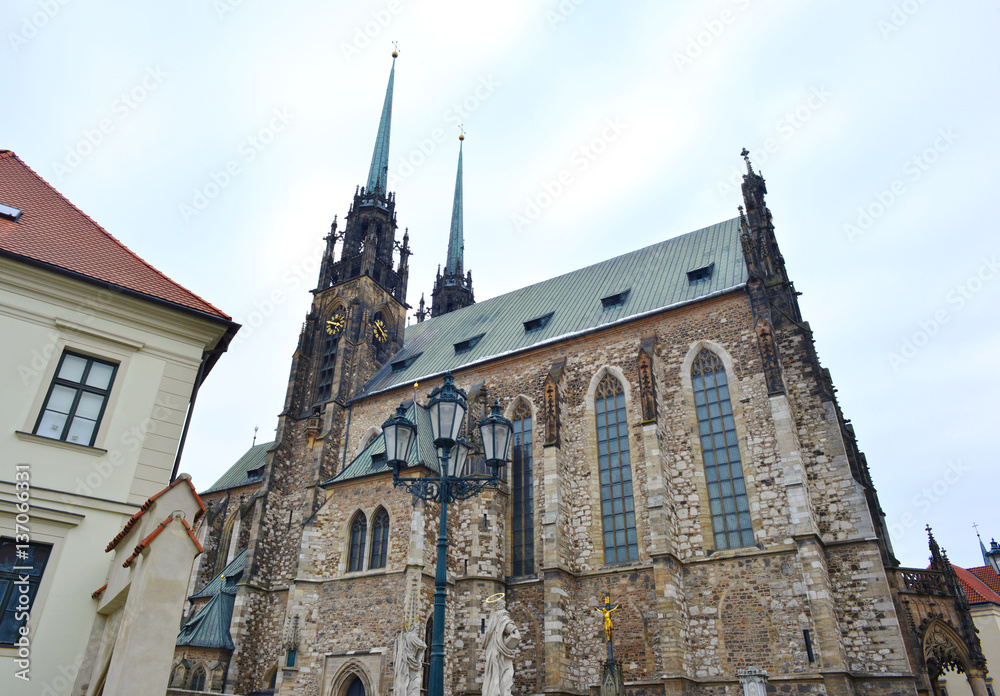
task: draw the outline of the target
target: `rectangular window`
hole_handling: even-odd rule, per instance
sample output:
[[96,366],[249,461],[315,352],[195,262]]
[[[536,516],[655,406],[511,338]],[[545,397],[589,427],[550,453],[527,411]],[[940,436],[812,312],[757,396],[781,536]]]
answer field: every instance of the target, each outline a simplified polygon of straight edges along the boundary
[[18,637],[20,627],[26,624],[27,618],[40,584],[43,572],[51,551],[52,546],[32,543],[16,544],[13,539],[3,538],[0,541],[0,607],[3,611],[0,615],[0,645],[14,645]]
[[62,355],[43,408],[34,430],[35,435],[89,446],[93,445],[117,369],[115,364],[66,351]]

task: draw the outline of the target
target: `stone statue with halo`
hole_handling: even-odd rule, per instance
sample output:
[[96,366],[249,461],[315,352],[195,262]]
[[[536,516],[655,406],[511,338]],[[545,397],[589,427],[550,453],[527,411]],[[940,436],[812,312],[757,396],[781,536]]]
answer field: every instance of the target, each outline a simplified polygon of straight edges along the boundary
[[482,696],[510,696],[513,684],[513,661],[517,647],[521,638],[519,630],[504,606],[503,593],[497,593],[485,601],[496,606],[487,623],[484,639],[485,670],[483,679]]

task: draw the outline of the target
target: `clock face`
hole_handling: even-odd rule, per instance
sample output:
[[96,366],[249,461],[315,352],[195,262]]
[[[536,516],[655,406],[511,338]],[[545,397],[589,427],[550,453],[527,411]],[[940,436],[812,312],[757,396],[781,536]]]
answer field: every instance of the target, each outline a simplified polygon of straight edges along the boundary
[[326,332],[332,336],[338,335],[344,328],[346,320],[343,314],[338,311],[326,322]]
[[378,342],[385,342],[388,337],[388,332],[384,320],[380,317],[375,319],[373,326],[373,333],[374,339]]

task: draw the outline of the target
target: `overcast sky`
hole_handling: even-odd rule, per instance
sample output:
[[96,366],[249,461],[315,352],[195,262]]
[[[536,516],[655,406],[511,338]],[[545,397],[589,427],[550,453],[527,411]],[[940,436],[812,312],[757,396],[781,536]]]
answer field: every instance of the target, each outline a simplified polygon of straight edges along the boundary
[[65,0],[6,0],[2,20],[0,146],[11,150],[141,257],[244,324],[236,343],[218,364],[200,393],[182,467],[205,489],[250,446],[257,425],[261,441],[271,439],[283,402],[292,352],[316,282],[316,254],[334,215],[345,216],[355,188],[366,180],[394,42],[398,41],[389,182],[413,247],[408,301],[415,306],[445,259],[460,123],[465,124],[465,258],[480,300],[736,216],[743,146],[766,177],[777,236],[824,366],[831,370],[843,411],[854,424],[887,515],[897,556],[906,566],[926,564],[926,522],[957,564],[982,564],[972,524],[999,538],[997,416],[1000,277],[997,198],[1000,3],[989,1],[853,0],[834,3],[746,0],[611,3],[594,0],[283,2],[260,0],[178,0],[171,3]]

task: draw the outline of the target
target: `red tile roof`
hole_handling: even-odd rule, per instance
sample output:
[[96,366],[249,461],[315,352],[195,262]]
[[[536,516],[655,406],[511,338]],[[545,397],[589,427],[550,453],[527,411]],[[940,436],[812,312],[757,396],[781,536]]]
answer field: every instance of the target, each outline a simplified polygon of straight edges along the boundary
[[981,566],[979,567],[969,568],[968,571],[975,576],[997,594],[1000,594],[1000,575],[990,566]]
[[983,581],[986,577],[981,577],[979,571],[988,571],[992,576],[993,584],[1000,586],[1000,582],[996,582],[997,574],[990,566],[967,569],[952,565],[962,585],[970,604],[987,603],[992,603],[1000,605],[1000,594]]
[[0,202],[24,211],[18,222],[0,217],[0,251],[24,257],[178,305],[228,320],[230,317],[209,303],[170,279],[132,252],[53,188],[11,151],[0,150]]
[[[129,519],[122,529],[108,545],[105,552],[111,552],[128,535],[144,513],[150,508],[154,501],[173,487],[185,481],[190,486],[191,491],[199,505],[200,509],[193,521],[196,523],[205,512],[206,508],[200,497],[197,493],[188,475],[184,474],[179,477],[166,487],[151,497],[141,506],[140,510]],[[190,526],[185,522],[185,524],[190,530]]]
[[151,533],[135,547],[132,554],[122,564],[122,568],[128,568],[141,553],[160,533],[167,526],[176,519],[179,519],[184,525],[188,535],[195,545],[200,555],[204,550],[202,546],[195,536],[191,527],[184,519],[175,517],[171,514]]

